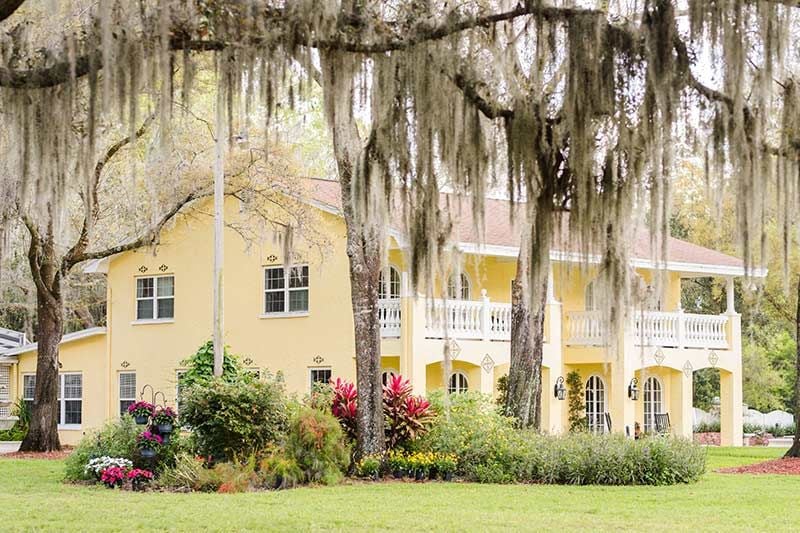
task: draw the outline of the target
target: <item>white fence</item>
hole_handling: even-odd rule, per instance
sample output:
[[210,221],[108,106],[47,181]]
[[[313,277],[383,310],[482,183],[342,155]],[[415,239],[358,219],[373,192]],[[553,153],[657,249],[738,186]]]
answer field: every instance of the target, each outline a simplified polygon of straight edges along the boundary
[[[493,303],[485,296],[480,300],[428,300],[425,306],[425,338],[444,338],[490,340],[511,341],[511,304]],[[399,337],[401,329],[401,300],[396,299],[379,300],[379,315],[382,337]]]
[[[649,311],[642,313],[636,313],[634,319],[634,334],[638,345],[650,346],[700,348],[716,348],[723,349],[728,347],[727,330],[728,317],[724,315],[707,315],[672,312]],[[567,313],[567,325],[566,338],[568,344],[581,345],[604,345],[606,340],[606,326],[599,311],[577,311]]]

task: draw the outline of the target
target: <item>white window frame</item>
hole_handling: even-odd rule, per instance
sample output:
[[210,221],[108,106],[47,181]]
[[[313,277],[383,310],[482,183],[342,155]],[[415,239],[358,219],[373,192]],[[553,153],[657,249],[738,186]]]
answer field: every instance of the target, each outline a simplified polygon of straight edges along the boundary
[[664,392],[663,384],[656,376],[650,376],[645,381],[643,388],[643,402],[644,424],[643,431],[646,433],[654,433],[657,429],[655,418],[655,414],[662,414],[664,410],[663,396]]
[[[402,279],[400,273],[395,267],[390,265],[386,268],[381,270],[379,282],[379,299],[384,300],[394,300],[400,298],[402,287]],[[396,287],[396,291],[392,291],[393,287]]]
[[469,276],[466,272],[461,271],[456,278],[456,274],[451,274],[448,280],[447,294],[450,300],[459,300],[470,301],[472,296],[471,288],[472,284]]
[[[123,411],[122,406],[122,402],[136,402],[137,398],[136,396],[137,386],[137,375],[135,371],[123,371],[118,373],[118,377],[117,381],[118,387],[118,404],[120,416],[123,416],[128,410]],[[123,396],[122,383],[122,375],[133,375],[133,396]]]
[[[80,430],[82,426],[83,416],[83,408],[84,400],[83,396],[84,386],[83,377],[81,372],[64,372],[59,374],[58,391],[59,413],[59,418],[57,428],[61,430]],[[66,401],[80,401],[81,407],[81,423],[77,424],[65,424],[66,412]],[[80,398],[66,398],[65,392],[65,376],[80,376],[81,380],[81,394]],[[23,378],[23,401],[28,402],[33,402],[35,394],[35,385],[36,375],[31,373],[21,375]],[[29,396],[26,391],[25,382],[26,379],[33,378],[34,396]]]
[[[607,388],[604,381],[600,375],[592,375],[587,380],[585,386],[585,410],[588,421],[589,431],[595,433],[604,433],[607,431],[605,417],[607,405]],[[589,398],[591,393],[592,399]]]
[[329,380],[332,379],[333,374],[332,371],[332,367],[308,367],[308,384],[309,390],[313,390],[313,384],[319,380],[313,380],[313,373],[319,371],[326,371],[330,373]]
[[[135,297],[134,301],[135,309],[134,308],[135,317],[134,324],[167,323],[174,322],[175,318],[176,288],[175,274],[164,274],[162,275],[140,276],[135,276],[135,282],[134,293]],[[153,279],[153,297],[138,297],[138,288],[139,280]],[[153,318],[140,318],[138,305],[139,301],[145,301],[150,299],[153,304]],[[166,300],[170,298],[173,302],[173,312],[171,317],[160,317],[158,307],[159,300]],[[158,296],[158,289],[159,279],[172,278],[172,296]]]
[[[262,268],[262,311],[261,318],[289,317],[308,316],[310,312],[311,302],[310,284],[311,272],[309,265],[306,263],[300,263],[287,267],[280,265],[269,265]],[[291,292],[307,291],[308,295],[308,305],[306,310],[289,311]],[[284,276],[284,284],[283,288],[275,289],[267,289],[267,270],[283,269]],[[290,272],[297,268],[308,268],[307,286],[290,288]],[[282,291],[284,295],[284,307],[283,311],[267,311],[266,298],[267,293],[277,293]]]
[[[457,394],[469,391],[469,380],[465,372],[459,371],[455,371],[450,374],[447,385],[448,390],[448,394]],[[455,378],[455,384],[452,383]]]

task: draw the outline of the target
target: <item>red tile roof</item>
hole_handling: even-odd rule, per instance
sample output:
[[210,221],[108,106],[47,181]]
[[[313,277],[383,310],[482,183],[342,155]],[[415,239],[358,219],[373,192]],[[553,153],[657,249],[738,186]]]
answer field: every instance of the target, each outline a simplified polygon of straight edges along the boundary
[[[471,209],[467,206],[461,208],[458,214],[455,235],[459,242],[477,245],[510,247],[515,248],[519,245],[519,232],[511,222],[510,215],[511,203],[505,200],[487,199],[485,203],[485,230],[482,240],[473,221]],[[741,259],[707,248],[669,236],[668,241],[668,263],[674,263],[743,269],[744,265]],[[308,179],[309,196],[314,200],[338,211],[341,206],[340,186],[337,181],[317,179]],[[649,234],[645,231],[637,232],[632,254],[633,260],[652,261],[652,256]],[[561,252],[578,250],[556,250]]]

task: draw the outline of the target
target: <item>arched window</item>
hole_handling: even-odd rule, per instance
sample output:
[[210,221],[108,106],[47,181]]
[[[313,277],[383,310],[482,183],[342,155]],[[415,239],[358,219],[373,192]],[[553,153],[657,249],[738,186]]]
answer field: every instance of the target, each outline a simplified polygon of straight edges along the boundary
[[400,292],[401,280],[400,275],[394,267],[390,266],[380,272],[378,295],[379,299],[396,299],[400,297]]
[[598,376],[591,376],[586,383],[585,394],[585,406],[589,430],[594,433],[604,433],[606,428],[605,425],[605,414],[606,410],[605,399],[605,386],[603,380]]
[[453,300],[457,299],[464,300],[470,300],[471,298],[470,282],[468,276],[463,272],[458,276],[451,275],[448,281],[448,298]]
[[384,369],[382,372],[381,377],[381,381],[384,386],[388,384],[390,378],[398,374],[397,373],[394,369]]
[[593,311],[597,309],[597,304],[595,292],[595,281],[590,281],[587,285],[585,289],[585,310],[589,311]]
[[466,376],[463,372],[453,372],[450,376],[448,387],[448,392],[451,394],[460,393],[468,391],[468,380]]
[[655,377],[650,377],[645,381],[643,399],[644,415],[644,433],[651,433],[656,431],[655,415],[663,413],[663,390],[660,381]]

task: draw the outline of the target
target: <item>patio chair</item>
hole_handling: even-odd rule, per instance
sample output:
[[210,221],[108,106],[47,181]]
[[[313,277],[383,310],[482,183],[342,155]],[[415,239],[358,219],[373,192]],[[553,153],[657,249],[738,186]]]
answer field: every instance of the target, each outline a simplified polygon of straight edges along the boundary
[[670,421],[668,413],[662,413],[658,414],[655,414],[655,424],[657,433],[662,434],[666,434],[670,432],[671,428]]

